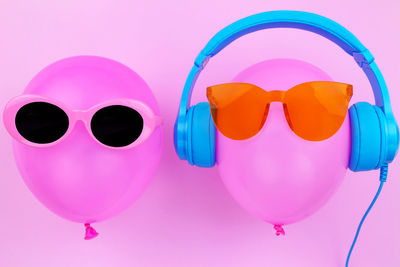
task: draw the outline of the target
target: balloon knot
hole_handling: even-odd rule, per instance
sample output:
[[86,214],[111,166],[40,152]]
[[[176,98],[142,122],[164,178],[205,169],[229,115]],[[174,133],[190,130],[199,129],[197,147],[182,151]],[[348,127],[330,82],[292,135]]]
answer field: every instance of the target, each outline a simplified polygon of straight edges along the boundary
[[91,227],[90,223],[86,223],[84,224],[85,228],[85,235],[84,239],[87,240],[93,239],[94,238],[98,236],[99,235],[93,227]]
[[276,230],[276,236],[285,235],[285,232],[282,226],[283,225],[274,225],[274,229]]

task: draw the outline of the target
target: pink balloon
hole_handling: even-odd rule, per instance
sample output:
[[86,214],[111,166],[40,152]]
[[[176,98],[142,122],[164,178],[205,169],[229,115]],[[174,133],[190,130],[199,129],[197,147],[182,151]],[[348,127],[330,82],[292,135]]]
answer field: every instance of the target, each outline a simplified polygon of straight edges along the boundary
[[[265,221],[274,225],[278,235],[284,232],[281,226],[299,221],[312,214],[316,211],[331,197],[342,181],[348,166],[350,147],[350,129],[349,120],[347,116],[340,129],[335,135],[324,141],[314,142],[302,139],[292,132],[286,120],[281,103],[271,103],[267,119],[263,128],[256,136],[244,141],[231,140],[218,132],[217,137],[217,161],[219,173],[228,190],[242,207],[252,214]],[[309,81],[332,81],[330,77],[320,69],[306,62],[290,59],[274,59],[255,64],[238,74],[232,81],[237,82],[245,82],[254,84],[266,90],[287,90],[298,84]]]
[[[60,216],[73,221],[83,223],[93,223],[109,218],[123,211],[141,195],[153,177],[159,162],[162,150],[162,129],[159,125],[145,142],[133,148],[122,150],[110,149],[99,144],[90,136],[83,123],[79,121],[69,136],[64,140],[56,145],[44,148],[36,148],[13,141],[14,154],[18,168],[25,182],[34,195],[49,209]],[[141,101],[151,108],[155,114],[159,114],[157,103],[149,87],[141,77],[129,68],[115,61],[105,58],[90,56],[80,56],[61,60],[47,67],[34,77],[23,93],[45,96],[61,101],[73,109],[87,109],[104,101],[117,98],[129,98]],[[87,225],[87,238],[94,237],[97,233]]]

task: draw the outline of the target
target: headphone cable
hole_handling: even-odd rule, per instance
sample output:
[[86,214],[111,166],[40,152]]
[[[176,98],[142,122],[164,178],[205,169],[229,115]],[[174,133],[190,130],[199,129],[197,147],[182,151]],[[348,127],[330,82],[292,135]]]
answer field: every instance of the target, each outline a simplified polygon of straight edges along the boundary
[[347,257],[346,264],[345,266],[348,267],[350,258],[360,232],[362,226],[367,216],[374,205],[380,194],[384,183],[385,183],[387,179],[388,165],[389,164],[385,164],[381,167],[380,172],[380,184],[376,194],[375,195],[371,203],[362,218],[359,224],[355,235]]

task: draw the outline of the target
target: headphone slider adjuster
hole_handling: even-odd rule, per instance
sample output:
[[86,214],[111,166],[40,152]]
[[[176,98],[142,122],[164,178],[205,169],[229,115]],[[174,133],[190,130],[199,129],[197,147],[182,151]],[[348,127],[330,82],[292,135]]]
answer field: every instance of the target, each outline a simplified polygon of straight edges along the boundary
[[367,48],[366,50],[365,50],[361,52],[353,52],[353,54],[352,55],[357,64],[362,68],[368,68],[370,64],[374,61],[374,57],[373,56]]

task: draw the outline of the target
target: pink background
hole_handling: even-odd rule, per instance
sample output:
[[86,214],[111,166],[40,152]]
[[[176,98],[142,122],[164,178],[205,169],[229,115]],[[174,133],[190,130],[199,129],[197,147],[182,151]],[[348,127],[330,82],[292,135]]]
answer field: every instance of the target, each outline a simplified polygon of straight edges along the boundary
[[[269,225],[249,215],[236,204],[223,186],[216,169],[201,169],[192,167],[175,156],[172,143],[172,129],[183,84],[196,55],[217,30],[242,17],[262,11],[281,9],[294,9],[315,12],[332,18],[353,31],[375,56],[388,84],[395,114],[400,114],[400,65],[397,52],[399,48],[400,2],[395,0],[366,1],[350,0],[327,1],[315,0],[246,1],[216,0],[191,1],[183,0],[159,1],[107,0],[33,1],[1,0],[0,5],[0,104],[2,110],[7,100],[20,93],[34,75],[49,63],[64,57],[83,54],[101,55],[122,62],[140,74],[152,88],[165,118],[165,150],[157,175],[144,195],[130,208],[118,216],[95,225],[101,235],[93,241],[82,240],[83,226],[57,217],[40,204],[29,191],[19,176],[12,155],[10,138],[0,124],[0,165],[2,172],[0,183],[0,266],[253,266],[343,266],[347,252],[357,225],[378,186],[377,172],[348,173],[337,193],[319,212],[303,221],[286,227],[287,236],[277,238]],[[312,33],[287,29],[258,32],[237,41],[212,60],[201,77],[194,95],[195,102],[205,100],[205,85],[229,81],[244,68],[265,59],[287,57],[305,60],[321,68],[334,78],[354,85],[354,101],[373,99],[366,79],[353,60],[332,43]],[[400,266],[400,178],[400,167],[397,159],[390,167],[388,181],[380,198],[365,225],[354,253],[351,266]]]

